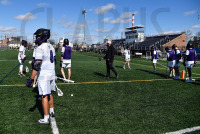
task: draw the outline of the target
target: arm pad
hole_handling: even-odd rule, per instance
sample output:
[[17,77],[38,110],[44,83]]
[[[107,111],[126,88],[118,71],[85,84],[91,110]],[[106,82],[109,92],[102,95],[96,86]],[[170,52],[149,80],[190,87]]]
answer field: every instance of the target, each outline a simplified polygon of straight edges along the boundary
[[39,71],[41,68],[41,64],[43,63],[39,62],[34,62],[33,67],[34,70]]

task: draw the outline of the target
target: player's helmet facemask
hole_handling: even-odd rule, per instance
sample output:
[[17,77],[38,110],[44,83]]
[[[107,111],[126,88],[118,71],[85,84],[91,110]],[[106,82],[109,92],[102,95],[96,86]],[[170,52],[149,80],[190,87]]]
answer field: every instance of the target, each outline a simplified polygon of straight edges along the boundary
[[64,46],[70,45],[69,44],[69,40],[68,39],[64,39],[63,47]]
[[167,46],[165,49],[166,52],[169,52],[170,48]]
[[35,44],[39,46],[39,44],[40,46],[42,42],[46,42],[50,37],[50,31],[51,30],[42,28],[40,29],[39,29],[34,33],[35,37]]

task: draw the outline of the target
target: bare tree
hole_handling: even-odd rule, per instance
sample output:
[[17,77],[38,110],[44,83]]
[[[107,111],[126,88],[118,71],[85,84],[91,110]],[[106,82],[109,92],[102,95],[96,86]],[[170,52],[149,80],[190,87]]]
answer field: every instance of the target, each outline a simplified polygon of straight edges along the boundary
[[192,31],[191,30],[187,30],[186,33],[186,43],[192,39]]

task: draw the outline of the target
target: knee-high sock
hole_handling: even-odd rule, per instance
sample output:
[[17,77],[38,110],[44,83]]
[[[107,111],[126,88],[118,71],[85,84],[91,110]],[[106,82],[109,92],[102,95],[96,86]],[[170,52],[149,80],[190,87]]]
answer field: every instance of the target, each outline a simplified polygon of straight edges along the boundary
[[20,72],[24,73],[23,72],[23,65],[20,65]]

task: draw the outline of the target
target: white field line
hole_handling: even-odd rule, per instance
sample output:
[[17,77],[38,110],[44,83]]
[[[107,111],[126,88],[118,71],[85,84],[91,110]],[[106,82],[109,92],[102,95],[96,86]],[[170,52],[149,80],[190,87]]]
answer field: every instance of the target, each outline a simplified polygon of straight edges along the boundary
[[189,128],[188,128],[176,131],[172,132],[168,132],[164,134],[182,134],[191,132],[195,131],[200,130],[200,126],[195,127]]
[[56,122],[55,117],[51,118],[53,117],[50,117],[50,120],[52,132],[54,134],[59,134],[59,132]]

